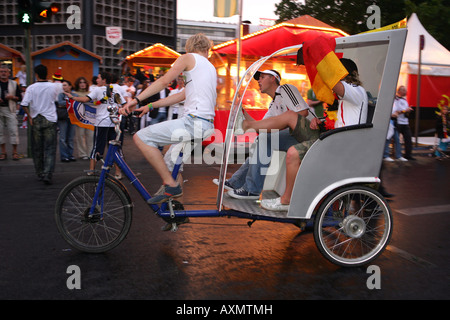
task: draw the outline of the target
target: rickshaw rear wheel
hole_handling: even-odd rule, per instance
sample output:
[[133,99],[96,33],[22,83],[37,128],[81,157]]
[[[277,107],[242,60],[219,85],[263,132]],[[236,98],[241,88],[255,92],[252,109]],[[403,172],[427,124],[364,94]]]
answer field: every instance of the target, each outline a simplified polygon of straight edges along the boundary
[[368,264],[381,254],[390,240],[393,222],[391,210],[382,195],[374,189],[364,186],[350,186],[335,191],[324,200],[316,214],[313,230],[315,242],[320,252],[331,262],[338,265],[348,267],[356,267]]

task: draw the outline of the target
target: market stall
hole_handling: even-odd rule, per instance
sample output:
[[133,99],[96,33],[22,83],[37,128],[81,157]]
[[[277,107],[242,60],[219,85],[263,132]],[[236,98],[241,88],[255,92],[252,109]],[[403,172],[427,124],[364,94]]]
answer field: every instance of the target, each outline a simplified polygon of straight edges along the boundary
[[173,63],[180,55],[179,53],[160,43],[155,44],[137,52],[130,55],[126,57],[125,61],[128,68],[133,74],[135,70],[140,70],[146,73],[157,73],[161,69],[168,69]]
[[91,80],[93,76],[99,74],[99,67],[102,62],[102,58],[99,56],[69,41],[65,41],[34,52],[31,54],[33,61],[33,66],[41,64],[47,66],[49,76],[57,72],[58,72],[62,75],[64,79],[71,81],[73,84],[77,78],[82,76],[89,80]]

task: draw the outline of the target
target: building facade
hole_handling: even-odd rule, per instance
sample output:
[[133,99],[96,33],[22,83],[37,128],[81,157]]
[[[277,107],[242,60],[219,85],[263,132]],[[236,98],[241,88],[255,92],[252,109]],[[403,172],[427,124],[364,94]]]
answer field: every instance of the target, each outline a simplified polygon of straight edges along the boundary
[[[176,50],[176,36],[177,32],[176,13],[176,0],[73,0],[69,1],[61,0],[51,1],[60,5],[60,11],[47,22],[34,24],[31,30],[32,44],[31,51],[33,52],[65,41],[69,41],[102,57],[104,62],[100,65],[100,71],[106,71],[118,73],[122,72],[122,62],[126,56],[156,43],[161,43]],[[23,27],[17,22],[18,6],[17,1],[1,1],[0,6],[0,43],[19,51],[23,51],[25,38]],[[114,45],[107,40],[106,33],[106,27],[122,27],[122,40]]]

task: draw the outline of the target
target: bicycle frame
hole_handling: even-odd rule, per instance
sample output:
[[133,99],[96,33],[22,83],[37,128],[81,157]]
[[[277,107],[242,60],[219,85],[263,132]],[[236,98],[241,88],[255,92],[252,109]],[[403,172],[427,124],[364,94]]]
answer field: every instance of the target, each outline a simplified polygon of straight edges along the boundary
[[[94,196],[92,205],[90,209],[90,215],[93,215],[95,208],[99,205],[101,208],[101,216],[103,216],[103,189],[108,175],[111,168],[116,164],[146,202],[152,197],[143,184],[139,180],[123,158],[120,139],[121,131],[118,124],[116,122],[116,139],[109,142],[109,146],[100,175],[98,185]],[[254,221],[248,223],[249,227],[255,220],[262,220],[275,222],[292,223],[298,223],[298,219],[290,219],[266,216],[253,215],[248,213],[232,210],[173,210],[171,205],[171,200],[163,203],[159,206],[154,204],[149,205],[158,216],[168,221],[178,218],[193,217],[221,217],[232,216],[240,218],[249,219]],[[172,172],[172,176],[175,180],[182,164],[183,154],[183,149],[179,154]]]

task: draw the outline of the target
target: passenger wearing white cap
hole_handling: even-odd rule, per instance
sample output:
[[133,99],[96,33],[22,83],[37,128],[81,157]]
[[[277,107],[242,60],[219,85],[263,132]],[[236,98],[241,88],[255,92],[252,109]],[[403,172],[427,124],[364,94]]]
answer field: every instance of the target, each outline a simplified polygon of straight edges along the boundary
[[[267,133],[261,132],[258,138],[252,147],[254,151],[238,171],[235,172],[231,178],[225,181],[225,188],[229,190],[228,195],[237,199],[258,199],[263,187],[265,178],[270,164],[270,160],[273,150],[287,151],[292,146],[298,143],[296,139],[290,134],[288,129],[277,132]],[[279,73],[275,70],[256,71],[254,77],[258,82],[260,88],[260,92],[267,94],[273,99],[264,118],[265,119],[277,116],[289,111],[296,114],[300,113],[307,115],[308,106],[295,86],[288,84],[280,85],[281,77]],[[245,120],[254,121],[254,120],[243,108]],[[212,181],[217,184],[217,179]]]

